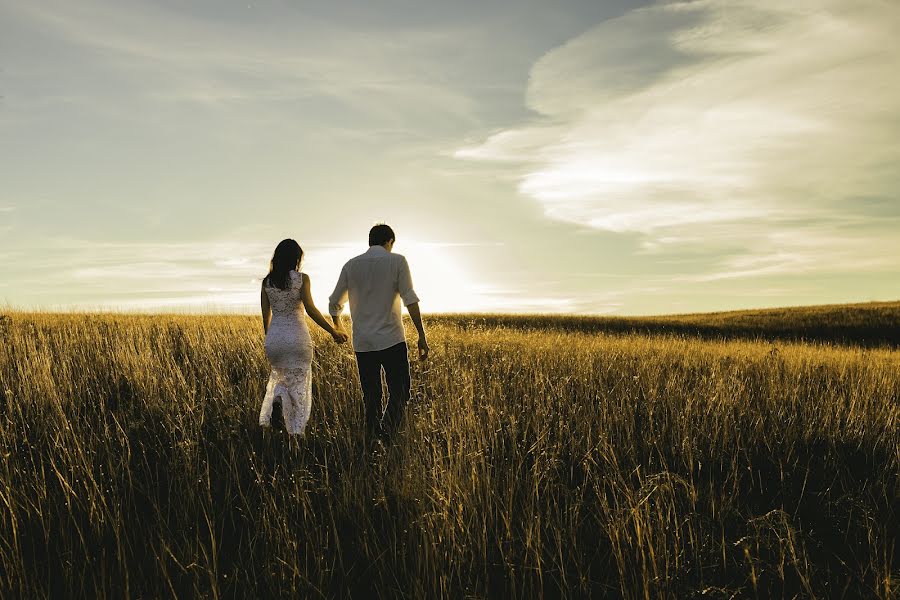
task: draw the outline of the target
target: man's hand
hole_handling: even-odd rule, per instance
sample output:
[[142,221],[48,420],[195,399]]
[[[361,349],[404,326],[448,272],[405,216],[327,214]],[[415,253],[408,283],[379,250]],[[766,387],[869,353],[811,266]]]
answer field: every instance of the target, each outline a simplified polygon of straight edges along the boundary
[[418,340],[418,354],[419,360],[423,361],[427,359],[429,354],[429,347],[426,340],[424,336],[420,336]]
[[348,335],[343,331],[337,328],[332,335],[333,339],[337,344],[341,344],[345,343],[348,339]]

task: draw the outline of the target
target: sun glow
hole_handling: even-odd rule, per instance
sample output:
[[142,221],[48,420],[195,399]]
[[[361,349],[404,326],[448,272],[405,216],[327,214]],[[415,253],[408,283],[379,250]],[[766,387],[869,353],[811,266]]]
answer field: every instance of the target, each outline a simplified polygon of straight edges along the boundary
[[[460,312],[485,310],[489,308],[488,301],[477,291],[481,288],[469,268],[454,253],[455,246],[451,244],[411,241],[404,241],[395,245],[394,252],[405,255],[410,266],[414,287],[420,298],[423,312]],[[328,297],[332,290],[342,267],[347,260],[365,251],[365,247],[354,245],[336,245],[332,247],[311,248],[306,253],[302,270],[309,275],[313,288],[313,294],[317,307],[325,314],[328,308]]]
[[[59,307],[74,310],[116,310],[146,312],[258,312],[261,280],[267,269],[271,250],[268,244],[255,242],[239,244],[144,245],[124,244],[114,247],[84,248],[80,263],[96,265],[102,253],[110,263],[72,269],[68,276],[76,283],[93,286],[107,297],[101,302],[73,302]],[[551,313],[558,310],[557,299],[529,299],[523,305],[521,293],[485,283],[471,264],[471,249],[491,251],[492,245],[412,241],[404,240],[393,249],[407,257],[423,312],[488,312],[544,309]],[[318,309],[327,316],[330,295],[345,261],[366,251],[365,244],[340,242],[332,244],[303,243],[304,253],[301,269],[311,280],[313,298]]]
[[454,256],[453,247],[417,242],[408,242],[396,250],[406,256],[412,273],[414,286],[421,300],[422,310],[429,312],[451,312],[476,311],[484,308],[475,289],[477,285],[470,270],[464,267],[458,257]]

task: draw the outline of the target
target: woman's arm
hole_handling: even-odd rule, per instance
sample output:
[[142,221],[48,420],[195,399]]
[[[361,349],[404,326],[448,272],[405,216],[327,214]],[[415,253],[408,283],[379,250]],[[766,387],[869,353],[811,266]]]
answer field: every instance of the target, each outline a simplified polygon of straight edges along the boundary
[[348,338],[345,333],[334,328],[323,316],[312,300],[311,291],[311,283],[308,275],[303,275],[302,292],[302,300],[307,313],[311,317],[313,321],[332,336],[337,343],[344,343]]
[[264,331],[267,334],[271,316],[271,313],[269,300],[265,290],[264,282],[261,288],[261,308]]

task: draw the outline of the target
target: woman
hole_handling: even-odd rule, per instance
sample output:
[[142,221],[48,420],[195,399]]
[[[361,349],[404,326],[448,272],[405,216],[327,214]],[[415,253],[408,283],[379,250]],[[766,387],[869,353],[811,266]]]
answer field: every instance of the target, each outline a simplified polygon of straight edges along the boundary
[[294,239],[284,239],[275,249],[268,274],[262,282],[261,295],[262,318],[265,334],[265,351],[272,368],[258,422],[264,427],[270,427],[274,405],[280,404],[286,429],[290,434],[302,435],[311,411],[311,365],[313,354],[312,342],[303,310],[339,344],[347,342],[347,335],[327,322],[315,305],[311,296],[309,276],[299,272],[303,251]]

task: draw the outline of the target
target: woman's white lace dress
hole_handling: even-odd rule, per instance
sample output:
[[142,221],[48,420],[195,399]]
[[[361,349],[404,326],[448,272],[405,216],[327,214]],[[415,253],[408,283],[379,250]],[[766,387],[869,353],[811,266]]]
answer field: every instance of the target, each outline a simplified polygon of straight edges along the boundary
[[274,402],[280,402],[286,428],[290,434],[302,434],[310,415],[311,405],[311,364],[313,356],[313,347],[304,312],[301,295],[303,275],[292,270],[289,274],[289,286],[284,290],[267,284],[265,289],[271,308],[272,316],[265,342],[265,351],[272,368],[259,418],[259,424],[266,427],[270,426]]

